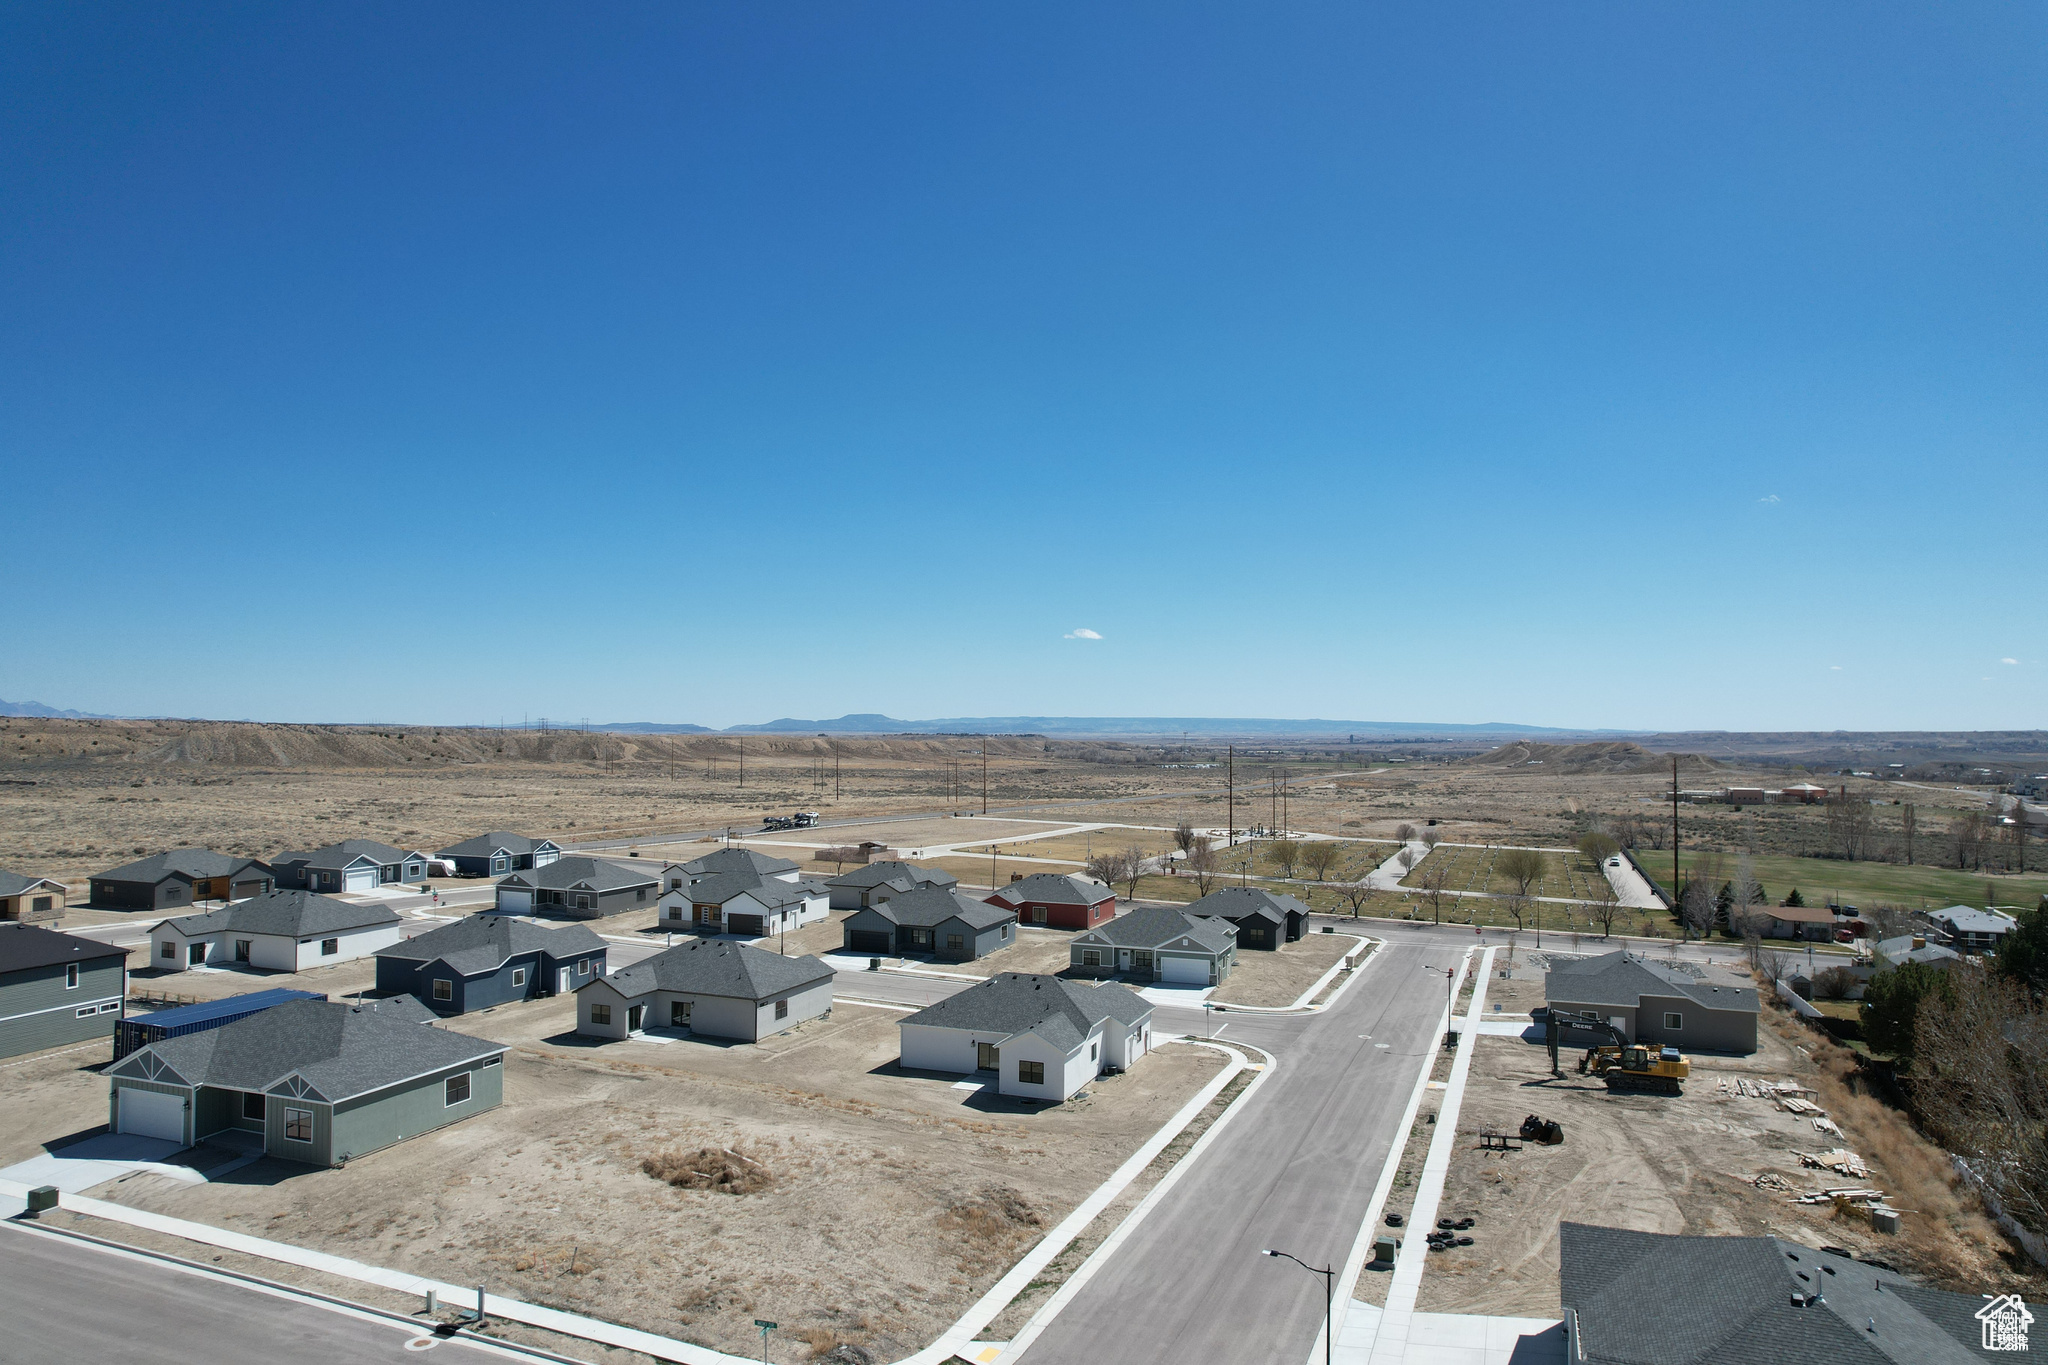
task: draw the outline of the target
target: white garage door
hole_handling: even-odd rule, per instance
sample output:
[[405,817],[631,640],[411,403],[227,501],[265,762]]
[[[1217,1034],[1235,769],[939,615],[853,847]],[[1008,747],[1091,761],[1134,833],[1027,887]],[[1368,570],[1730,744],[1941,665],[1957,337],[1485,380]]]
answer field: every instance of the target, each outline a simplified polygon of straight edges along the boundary
[[379,871],[375,868],[350,870],[345,873],[344,890],[351,892],[365,892],[377,889],[379,882]]
[[535,867],[546,866],[556,861],[560,855],[557,851],[539,851],[534,854],[532,860]]
[[528,914],[531,910],[531,892],[527,890],[513,889],[500,886],[496,894],[496,908],[500,913],[519,914]]
[[119,1131],[177,1142],[183,1142],[184,1096],[122,1087],[119,1091],[118,1115]]
[[1201,959],[1179,957],[1161,957],[1161,979],[1171,983],[1205,985],[1209,982],[1209,965]]

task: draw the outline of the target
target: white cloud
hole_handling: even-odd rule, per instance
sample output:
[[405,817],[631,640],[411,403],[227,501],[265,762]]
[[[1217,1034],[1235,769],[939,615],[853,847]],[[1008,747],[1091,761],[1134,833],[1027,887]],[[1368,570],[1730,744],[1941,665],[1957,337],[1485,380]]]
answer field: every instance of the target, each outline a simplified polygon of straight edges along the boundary
[[1838,665],[1830,665],[1830,671],[1842,671],[1842,666]]
[[1770,504],[1779,504],[1781,500],[1779,496],[1774,493],[1758,499],[1759,503]]
[[1099,640],[1103,638],[1098,632],[1087,628],[1079,628],[1061,637],[1066,639]]
[[2017,666],[2019,662],[2016,658],[2004,657],[1999,661],[2003,664],[2009,666]]

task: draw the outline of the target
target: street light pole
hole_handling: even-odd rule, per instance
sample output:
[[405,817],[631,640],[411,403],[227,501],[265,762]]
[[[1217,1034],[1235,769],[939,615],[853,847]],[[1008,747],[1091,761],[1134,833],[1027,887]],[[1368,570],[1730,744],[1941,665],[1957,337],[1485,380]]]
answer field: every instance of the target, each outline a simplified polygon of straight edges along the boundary
[[1325,1359],[1327,1365],[1331,1365],[1333,1350],[1333,1325],[1332,1318],[1334,1291],[1334,1268],[1318,1269],[1287,1252],[1265,1248],[1261,1253],[1268,1257],[1288,1259],[1304,1269],[1325,1279],[1326,1293]]

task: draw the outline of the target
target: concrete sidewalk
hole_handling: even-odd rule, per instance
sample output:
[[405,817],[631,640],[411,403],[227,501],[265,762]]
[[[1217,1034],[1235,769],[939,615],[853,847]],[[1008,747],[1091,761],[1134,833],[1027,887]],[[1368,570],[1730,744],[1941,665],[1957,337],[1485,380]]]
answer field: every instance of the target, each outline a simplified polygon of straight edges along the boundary
[[[1562,1322],[1550,1319],[1449,1314],[1415,1313],[1410,1319],[1402,1365],[1566,1365],[1566,1344]],[[1349,1306],[1332,1355],[1333,1365],[1365,1365],[1390,1358],[1373,1348],[1382,1317],[1381,1308],[1354,1300]]]

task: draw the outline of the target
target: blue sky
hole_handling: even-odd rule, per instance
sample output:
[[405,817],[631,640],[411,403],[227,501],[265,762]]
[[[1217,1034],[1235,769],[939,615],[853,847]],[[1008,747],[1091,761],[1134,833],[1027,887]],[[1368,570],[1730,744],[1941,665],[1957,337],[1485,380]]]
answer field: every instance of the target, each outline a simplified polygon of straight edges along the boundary
[[2048,299],[2048,15],[2028,6],[1175,5],[101,6],[14,4],[0,14],[0,470],[16,529],[0,583],[0,696],[119,714],[462,723],[528,715],[733,723],[790,715],[1258,715],[1657,728],[2005,728],[2043,725],[2048,678],[2041,568]]

